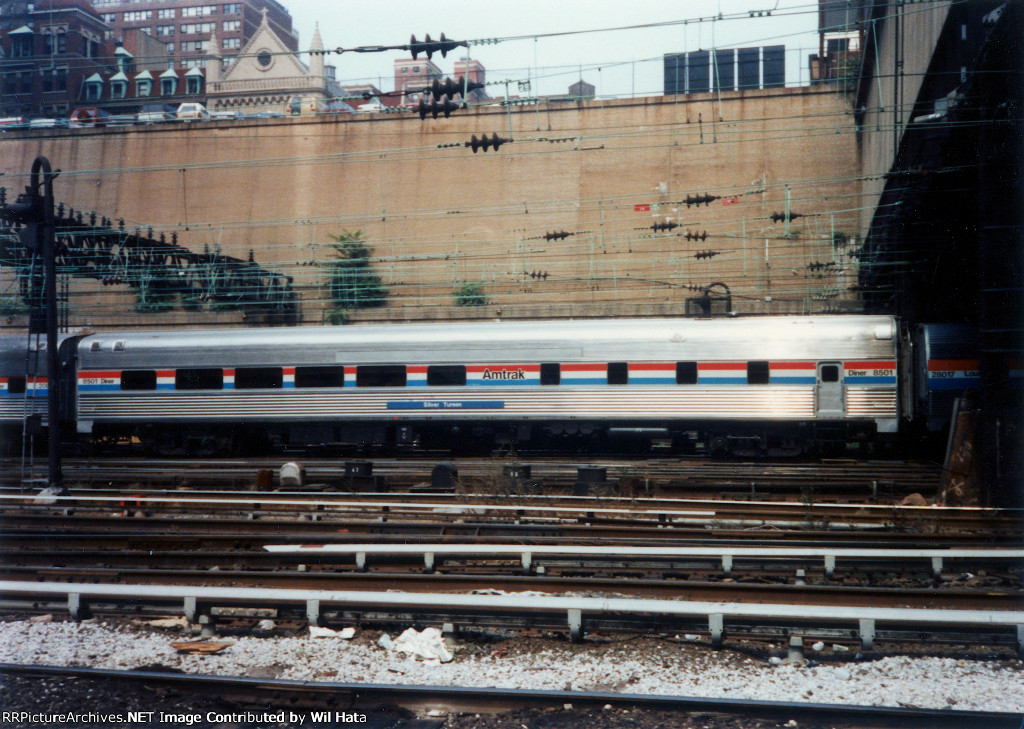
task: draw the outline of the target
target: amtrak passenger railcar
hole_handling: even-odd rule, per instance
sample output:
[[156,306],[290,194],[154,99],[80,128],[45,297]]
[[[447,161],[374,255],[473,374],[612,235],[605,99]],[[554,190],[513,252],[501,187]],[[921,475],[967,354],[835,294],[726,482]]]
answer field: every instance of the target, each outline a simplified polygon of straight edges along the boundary
[[[607,439],[642,445],[659,439],[682,449],[700,442],[715,455],[788,455],[854,441],[873,442],[891,437],[903,422],[920,432],[940,430],[949,421],[954,398],[980,384],[974,338],[968,326],[921,324],[901,332],[893,317],[852,315],[678,319],[483,322],[158,332],[109,332],[61,337],[59,380],[65,436],[77,434],[86,443],[142,441],[152,452],[200,454],[246,447],[348,445],[458,449],[511,445],[552,449],[601,446]],[[28,423],[37,428],[46,411],[45,356],[22,337],[0,337],[0,437],[10,450]]]
[[223,450],[260,440],[283,445],[349,444],[442,447],[501,444],[538,445],[621,439],[672,439],[677,445],[699,441],[715,454],[795,454],[812,445],[871,439],[896,432],[899,417],[897,384],[898,326],[891,316],[792,316],[718,319],[641,319],[365,325],[282,329],[152,332],[105,332],[78,341],[76,422],[79,433],[98,438],[139,437],[161,453]]

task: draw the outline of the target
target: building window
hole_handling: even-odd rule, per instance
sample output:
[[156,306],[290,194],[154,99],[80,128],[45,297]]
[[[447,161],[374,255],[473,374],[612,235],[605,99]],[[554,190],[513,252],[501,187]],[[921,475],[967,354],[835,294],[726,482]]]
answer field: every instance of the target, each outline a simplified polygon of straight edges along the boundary
[[127,93],[127,81],[111,81],[111,98],[116,99],[122,99],[126,97]]
[[33,55],[33,35],[25,33],[20,33],[12,36],[11,53],[12,57],[27,57]]
[[18,74],[19,80],[19,93],[26,94],[32,93],[33,87],[33,73],[30,71],[26,71]]
[[241,20],[231,20],[227,21],[222,21],[222,30],[226,32],[232,32],[241,30]]
[[207,34],[213,32],[216,26],[216,23],[209,22],[211,23],[197,23],[183,24],[179,27],[182,34]]
[[116,13],[105,13],[101,14],[101,16],[105,24],[112,24],[116,22]]
[[176,8],[168,8],[166,9],[159,9],[157,14],[158,19],[174,19],[176,16]]
[[168,36],[173,37],[175,32],[175,25],[162,25],[156,27],[156,32],[158,36]]
[[222,5],[222,14],[237,14],[241,13],[242,9],[242,3],[231,3]]
[[196,95],[201,93],[202,83],[202,77],[196,76],[190,76],[186,78],[186,93],[192,95]]
[[241,46],[241,38],[227,38],[222,41],[222,47],[225,49],[239,49]]
[[138,80],[136,83],[136,95],[140,97],[146,97],[150,95],[152,90],[152,82],[149,80]]
[[123,22],[134,22],[150,20],[152,19],[152,10],[141,10],[139,11],[131,11],[123,13]]
[[63,54],[67,52],[67,36],[65,31],[45,35],[45,54]]
[[177,78],[161,78],[161,95],[166,96],[173,96],[176,92]]
[[216,5],[210,5],[208,6],[204,6],[186,7],[182,8],[182,17],[199,17],[216,14]]

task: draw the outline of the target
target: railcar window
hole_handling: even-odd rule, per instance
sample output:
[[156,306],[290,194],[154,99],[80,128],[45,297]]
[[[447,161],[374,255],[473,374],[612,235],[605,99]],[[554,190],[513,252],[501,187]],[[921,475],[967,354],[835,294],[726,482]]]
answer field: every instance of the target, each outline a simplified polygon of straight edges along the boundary
[[624,362],[615,362],[607,364],[607,383],[611,385],[621,385],[628,384],[628,364]]
[[375,366],[369,365],[367,366],[358,366],[356,374],[356,386],[361,387],[400,387],[406,385],[406,369],[404,365],[383,365]]
[[23,376],[8,377],[8,393],[13,394],[24,394],[26,391],[26,378]]
[[188,368],[175,370],[175,389],[180,390],[218,390],[223,388],[223,370],[219,368]]
[[281,367],[256,367],[252,368],[235,368],[235,389],[259,389],[282,388],[283,382],[283,372]]
[[295,368],[295,388],[343,387],[345,379],[343,366],[307,366]]
[[157,375],[155,370],[137,370],[133,371],[122,371],[120,381],[120,389],[136,391],[141,390],[155,390],[157,382]]
[[560,385],[560,363],[542,363],[540,366],[540,385]]
[[770,370],[768,361],[752,361],[747,363],[747,384],[768,384],[770,381]]
[[430,386],[457,386],[466,385],[467,378],[466,371],[466,367],[461,365],[437,365],[435,366],[428,366],[427,373],[427,384]]
[[833,383],[839,381],[839,369],[838,365],[823,365],[821,368],[821,382]]
[[697,362],[689,361],[685,362],[676,362],[676,384],[696,384],[698,380],[698,373]]

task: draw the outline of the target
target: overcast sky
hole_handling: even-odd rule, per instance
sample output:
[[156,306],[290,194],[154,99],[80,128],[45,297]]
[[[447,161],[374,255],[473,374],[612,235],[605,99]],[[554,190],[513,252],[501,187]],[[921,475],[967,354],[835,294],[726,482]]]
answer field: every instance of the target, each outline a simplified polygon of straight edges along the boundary
[[[519,96],[518,81],[531,80],[533,94],[562,94],[581,77],[596,86],[598,96],[661,95],[663,88],[662,54],[702,49],[785,44],[787,51],[786,84],[807,83],[807,55],[817,48],[817,0],[508,0],[298,0],[280,0],[291,12],[302,50],[308,48],[317,22],[326,48],[406,44],[414,33],[419,41],[428,33],[436,40],[442,32],[450,39],[467,40],[519,37],[523,39],[471,46],[468,53],[486,67],[488,82],[512,79],[511,93]],[[344,84],[372,82],[384,91],[393,90],[393,62],[409,52],[390,52],[329,54],[327,62],[336,66],[338,80]],[[467,53],[460,47],[443,59],[437,54],[432,58],[446,76],[452,73],[454,61]],[[676,22],[680,24],[550,37],[544,35]],[[770,11],[773,15],[750,18],[749,11]],[[504,84],[488,92],[493,96],[504,96]],[[711,21],[721,13],[725,19]]]

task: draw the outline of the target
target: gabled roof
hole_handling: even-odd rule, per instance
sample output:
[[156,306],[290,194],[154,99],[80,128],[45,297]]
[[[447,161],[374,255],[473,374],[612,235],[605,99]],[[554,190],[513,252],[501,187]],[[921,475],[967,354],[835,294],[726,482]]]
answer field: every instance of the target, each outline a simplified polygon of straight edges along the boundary
[[119,71],[119,72],[110,77],[108,81],[128,81],[128,77],[126,75],[123,71]]
[[222,81],[237,80],[241,77],[247,78],[263,73],[257,66],[255,57],[258,50],[265,48],[275,55],[275,63],[288,64],[293,68],[293,72],[285,75],[292,76],[302,76],[310,74],[308,67],[300,61],[294,51],[288,48],[270,27],[264,12],[263,21],[256,31],[239,53],[234,62],[222,77]]
[[85,82],[88,83],[97,82],[102,83],[103,79],[101,75],[97,72],[85,79]]
[[135,80],[152,80],[153,77],[150,71],[147,69],[135,75]]
[[198,67],[194,67],[190,69],[185,73],[185,77],[194,76],[204,76],[203,71]]
[[173,69],[168,69],[159,75],[160,78],[177,78],[177,72]]
[[19,28],[9,32],[8,35],[21,34],[34,34],[34,32],[29,26],[25,25]]

